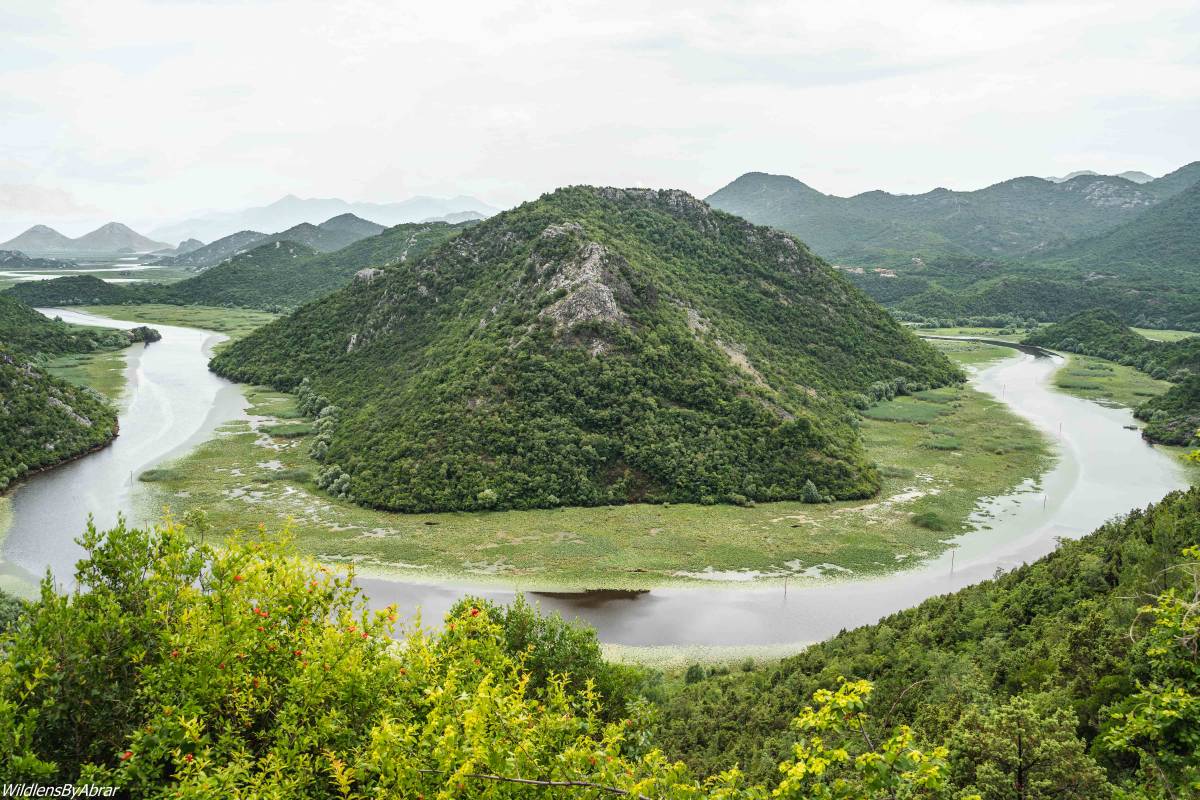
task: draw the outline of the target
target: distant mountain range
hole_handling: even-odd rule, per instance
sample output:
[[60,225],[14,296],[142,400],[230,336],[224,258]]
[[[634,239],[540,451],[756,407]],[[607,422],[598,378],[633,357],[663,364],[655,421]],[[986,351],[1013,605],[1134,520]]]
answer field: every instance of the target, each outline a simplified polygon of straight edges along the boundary
[[[1156,178],[1142,171],[1127,171],[1118,173],[1114,177],[1120,177],[1135,183],[1148,183]],[[1081,170],[1069,173],[1062,177],[1048,177],[1047,180],[1057,183],[1062,183],[1077,177],[1084,176],[1099,176],[1101,173],[1089,170]]]
[[302,245],[315,251],[324,253],[336,251],[353,243],[382,233],[387,227],[346,212],[315,225],[305,222],[271,235],[251,230],[244,230],[216,240],[207,245],[187,251],[178,255],[162,258],[156,263],[195,269],[201,269],[213,266],[253,249],[275,242],[286,242]]
[[1061,182],[1032,177],[1015,178],[977,191],[954,191],[942,188],[918,195],[897,195],[877,190],[849,197],[824,194],[794,178],[755,172],[743,175],[706,199],[715,207],[797,235],[820,254],[840,264],[884,266],[907,264],[913,257],[958,256],[993,258],[1024,258],[1061,247],[1073,240],[1097,235],[1127,221],[1200,181],[1200,162],[1195,162],[1163,177],[1140,183],[1121,176],[1077,175]]
[[155,228],[150,235],[175,242],[188,237],[211,241],[242,231],[281,231],[305,223],[313,224],[343,214],[350,214],[377,222],[387,227],[402,223],[425,221],[461,222],[465,220],[448,218],[464,212],[473,212],[483,219],[497,213],[497,209],[474,197],[464,196],[445,198],[420,196],[394,203],[349,202],[338,198],[304,198],[288,195],[271,204],[232,212],[216,212]]
[[110,222],[82,236],[72,239],[45,225],[35,225],[16,237],[0,244],[0,250],[15,250],[30,256],[49,255],[108,255],[122,253],[146,253],[171,247],[166,243],[153,240],[120,223]]

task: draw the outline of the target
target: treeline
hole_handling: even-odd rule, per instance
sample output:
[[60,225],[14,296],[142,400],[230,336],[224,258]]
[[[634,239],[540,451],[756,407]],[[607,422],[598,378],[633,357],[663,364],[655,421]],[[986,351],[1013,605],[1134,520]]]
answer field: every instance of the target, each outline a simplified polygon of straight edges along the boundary
[[1156,378],[1173,381],[1175,385],[1162,395],[1150,399],[1134,410],[1135,417],[1148,423],[1142,434],[1150,441],[1186,446],[1195,438],[1200,423],[1200,336],[1167,342],[1149,340],[1124,325],[1118,315],[1107,309],[1094,309],[1073,316],[1061,323],[1045,327],[1025,337],[1024,343],[1102,358],[1138,369]]
[[604,663],[593,633],[519,603],[506,609],[467,597],[450,610],[440,628],[402,626],[403,647],[393,641],[401,608],[370,610],[349,575],[298,557],[283,544],[237,537],[215,547],[201,513],[182,526],[86,532],[73,591],[60,595],[51,576],[0,641],[0,781],[100,783],[145,798],[206,798],[218,796],[543,798],[555,790],[571,797],[627,796],[719,800],[905,798],[933,800],[1028,798],[1190,798],[1200,790],[1200,655],[1200,488],[1114,522],[1028,566],[839,636],[775,665],[707,676],[698,666],[676,687],[649,671]]

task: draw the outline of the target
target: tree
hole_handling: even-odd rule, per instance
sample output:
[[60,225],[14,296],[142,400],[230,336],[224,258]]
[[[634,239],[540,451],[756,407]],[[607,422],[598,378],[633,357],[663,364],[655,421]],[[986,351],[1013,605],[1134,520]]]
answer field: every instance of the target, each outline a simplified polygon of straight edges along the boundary
[[1084,743],[1075,735],[1075,715],[1049,695],[1026,696],[1018,695],[1004,705],[988,710],[971,707],[955,728],[949,744],[955,783],[987,800],[1063,800],[1067,798],[1094,800],[1111,796],[1112,790],[1103,771],[1087,754]]
[[1200,797],[1200,547],[1189,547],[1184,552],[1186,562],[1178,566],[1190,578],[1183,587],[1172,587],[1160,594],[1153,605],[1144,606],[1140,611],[1151,618],[1150,629],[1138,644],[1138,661],[1149,675],[1137,683],[1138,691],[1112,709],[1112,723],[1102,736],[1102,745],[1111,752],[1129,754],[1137,758],[1141,768],[1141,791],[1144,796],[1158,798]]

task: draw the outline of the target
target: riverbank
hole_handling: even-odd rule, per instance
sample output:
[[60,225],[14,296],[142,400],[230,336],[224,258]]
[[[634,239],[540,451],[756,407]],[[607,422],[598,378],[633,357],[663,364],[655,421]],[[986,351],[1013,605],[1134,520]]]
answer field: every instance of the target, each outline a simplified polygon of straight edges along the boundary
[[[290,396],[261,389],[249,389],[249,420],[231,422],[213,439],[182,459],[143,475],[157,507],[168,506],[177,514],[203,508],[215,530],[289,530],[300,548],[327,562],[354,564],[362,574],[423,582],[453,582],[566,590],[597,589],[642,589],[667,586],[774,585],[804,580],[863,578],[909,569],[946,550],[948,540],[969,528],[980,498],[1007,494],[1047,469],[1050,449],[1034,428],[1006,410],[1002,403],[968,387],[942,389],[894,400],[869,409],[861,428],[869,455],[882,467],[884,490],[871,500],[826,504],[768,503],[749,508],[721,505],[632,505],[484,513],[400,514],[377,511],[340,501],[316,489],[313,480],[320,466],[307,455],[310,425],[299,419]],[[1011,350],[968,342],[938,343],[961,363],[980,366],[1010,357]]]

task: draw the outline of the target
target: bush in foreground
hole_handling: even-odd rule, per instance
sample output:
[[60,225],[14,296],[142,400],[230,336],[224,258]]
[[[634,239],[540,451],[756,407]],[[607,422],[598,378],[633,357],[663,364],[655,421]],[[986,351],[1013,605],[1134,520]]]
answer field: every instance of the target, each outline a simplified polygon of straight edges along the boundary
[[523,608],[505,611],[469,601],[459,604],[437,631],[415,625],[392,638],[396,610],[369,611],[349,576],[291,554],[284,546],[233,539],[221,548],[195,543],[179,525],[169,523],[149,531],[120,526],[103,534],[91,527],[81,540],[88,556],[78,564],[75,591],[59,595],[50,578],[4,644],[0,669],[0,781],[79,782],[121,787],[129,796],[182,798],[523,797],[620,795],[663,798],[947,797],[945,749],[923,751],[904,727],[876,748],[856,739],[871,688],[866,682],[845,683],[836,691],[825,691],[796,719],[799,740],[776,789],[748,786],[736,769],[699,783],[646,745],[644,724],[632,719],[605,720],[593,679],[578,685],[547,660],[563,652],[584,669],[595,669],[594,651]]

